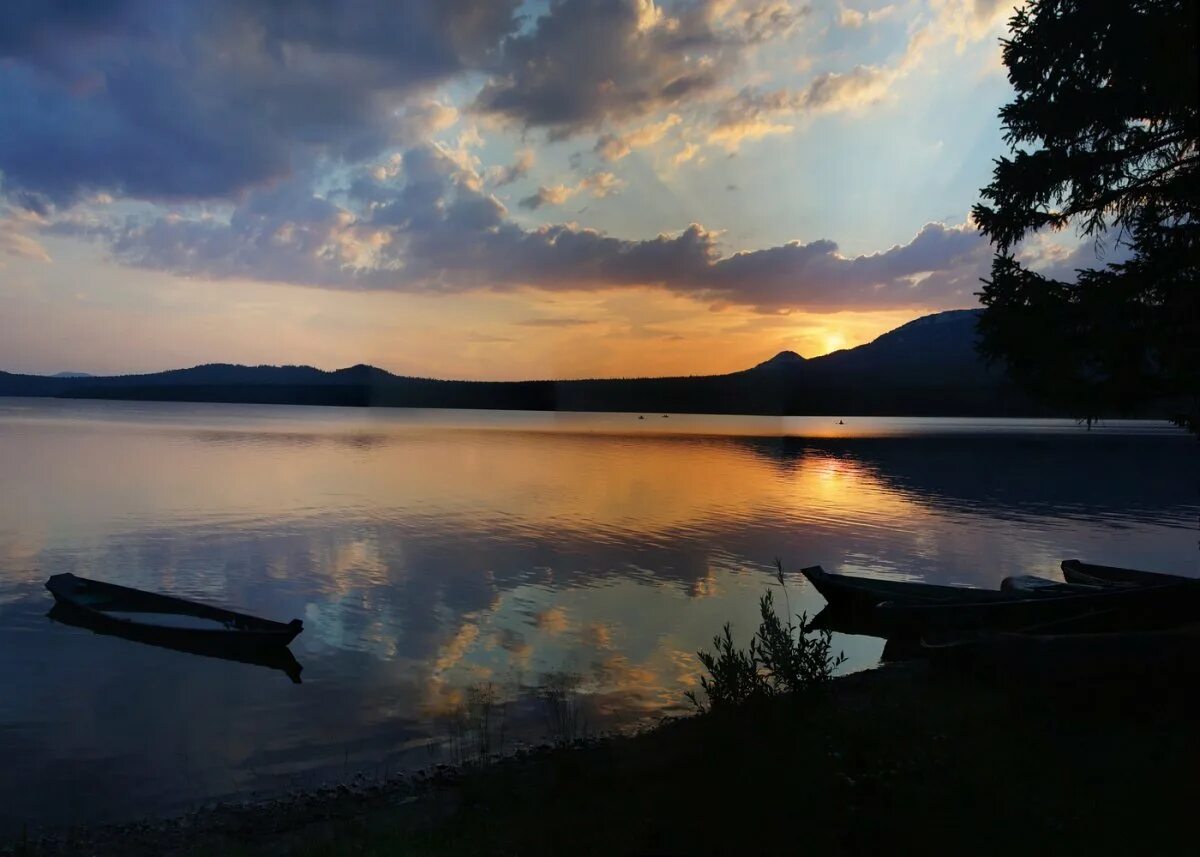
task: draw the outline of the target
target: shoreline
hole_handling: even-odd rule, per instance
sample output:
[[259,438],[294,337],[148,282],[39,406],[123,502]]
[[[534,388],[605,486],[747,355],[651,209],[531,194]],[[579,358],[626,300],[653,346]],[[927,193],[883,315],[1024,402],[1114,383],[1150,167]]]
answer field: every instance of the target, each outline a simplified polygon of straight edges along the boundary
[[[793,412],[772,408],[751,410],[678,408],[670,402],[645,402],[654,407],[563,407],[556,403],[533,407],[520,407],[504,403],[471,405],[455,404],[395,404],[379,401],[309,401],[262,397],[208,397],[127,395],[35,395],[0,392],[0,400],[17,400],[33,402],[258,406],[359,411],[440,411],[489,414],[494,413],[605,415],[656,418],[667,416],[780,419],[788,418],[834,420],[847,417],[857,419],[964,420],[990,421],[1069,422],[1077,426],[1085,425],[1085,418],[1073,416],[1068,412],[1042,408],[958,409],[949,410],[925,408],[900,412],[896,409],[852,406],[840,409],[831,407],[816,411]],[[1173,425],[1171,416],[1156,414],[1125,415],[1114,413],[1093,419],[1092,429],[1103,429],[1105,425],[1147,423]]]
[[1192,812],[1186,778],[1200,760],[1185,695],[1152,674],[1135,683],[1016,683],[934,673],[925,662],[901,662],[840,677],[804,698],[778,700],[746,710],[671,719],[638,733],[524,750],[481,766],[439,767],[379,783],[353,782],[243,804],[220,805],[173,818],[80,828],[0,849],[4,855],[294,854],[379,853],[562,853],[723,853],[750,844],[749,850],[770,852],[802,846],[821,854],[970,847],[983,853],[1091,846],[1107,853],[1117,841],[1165,848],[1185,841]]

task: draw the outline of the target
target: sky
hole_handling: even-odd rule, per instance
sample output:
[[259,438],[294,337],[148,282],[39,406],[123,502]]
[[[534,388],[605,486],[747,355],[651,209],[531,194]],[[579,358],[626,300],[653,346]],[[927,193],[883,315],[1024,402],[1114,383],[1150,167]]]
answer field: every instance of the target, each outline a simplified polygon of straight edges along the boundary
[[[741,370],[788,348],[809,357],[860,344],[929,312],[974,306],[992,254],[968,216],[1004,147],[997,111],[1011,96],[999,49],[1013,0],[540,0],[306,0],[246,2],[231,0],[17,0],[0,6],[0,371],[116,374],[220,362],[315,365],[326,370],[365,362],[405,375],[486,379],[701,374]],[[1033,237],[1020,251],[1031,267],[1059,275],[1095,258],[1095,246],[1061,235]]]

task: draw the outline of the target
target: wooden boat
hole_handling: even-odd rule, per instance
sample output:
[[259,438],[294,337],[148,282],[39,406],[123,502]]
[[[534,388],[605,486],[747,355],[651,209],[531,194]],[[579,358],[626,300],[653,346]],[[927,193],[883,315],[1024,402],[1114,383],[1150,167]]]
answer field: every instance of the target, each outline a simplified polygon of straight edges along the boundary
[[1200,616],[1200,581],[1187,580],[1151,586],[1109,588],[1055,596],[1037,596],[1003,600],[983,600],[974,603],[930,604],[883,602],[874,608],[875,618],[885,636],[924,637],[948,631],[993,631],[1014,630],[1051,622],[1093,621],[1102,616],[1109,627],[1125,630],[1149,630],[1169,628],[1196,621]]
[[213,650],[233,651],[287,646],[304,628],[297,618],[286,624],[192,601],[84,578],[66,573],[51,576],[45,584],[58,603],[76,611],[96,629],[147,642],[169,641],[177,645],[198,645]]
[[1070,583],[1090,585],[1128,585],[1151,586],[1165,583],[1186,581],[1192,578],[1171,574],[1143,571],[1125,568],[1085,563],[1076,559],[1062,561],[1061,568],[1065,579]]
[[873,608],[886,601],[895,604],[951,604],[1002,601],[1085,592],[1095,588],[1037,579],[1040,585],[1030,588],[1028,582],[1036,579],[1031,577],[1006,578],[999,590],[860,577],[830,573],[817,566],[802,568],[801,572],[826,599],[831,607],[840,612],[871,617]]
[[877,605],[885,601],[901,604],[970,603],[991,600],[1009,600],[1014,596],[998,591],[967,587],[861,577],[825,572],[820,565],[801,569],[801,573],[828,602],[830,606],[843,611],[868,613]]
[[1089,591],[1098,591],[1105,588],[1098,584],[1089,584],[1067,583],[1034,575],[1017,575],[1006,577],[1002,580],[1000,588],[1002,592],[1011,593],[1019,597],[1025,597],[1041,595],[1059,595],[1083,593]]
[[88,613],[78,608],[56,602],[47,615],[52,621],[71,626],[86,629],[98,634],[120,637],[136,642],[186,653],[260,666],[281,671],[294,683],[300,684],[302,667],[288,647],[276,645],[264,647],[232,647],[220,644],[208,644],[167,634],[154,635],[146,633],[144,626],[124,623],[98,623],[91,619]]

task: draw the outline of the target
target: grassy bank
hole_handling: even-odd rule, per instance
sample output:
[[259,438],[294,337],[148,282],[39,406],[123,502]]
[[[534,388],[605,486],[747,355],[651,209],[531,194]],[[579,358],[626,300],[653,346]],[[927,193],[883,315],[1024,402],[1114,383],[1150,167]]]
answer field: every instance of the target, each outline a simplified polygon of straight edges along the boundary
[[679,720],[642,735],[611,740],[583,748],[554,750],[427,782],[360,794],[333,791],[301,802],[219,813],[164,830],[149,827],[94,833],[71,842],[26,847],[27,853],[317,855],[338,854],[781,853],[877,853],[887,850],[969,850],[975,853],[1074,851],[1171,853],[1192,845],[1193,779],[1200,752],[1187,690],[1149,680],[1132,685],[1032,686],[936,676],[917,664],[874,671],[835,681],[801,701],[780,697],[743,710]]

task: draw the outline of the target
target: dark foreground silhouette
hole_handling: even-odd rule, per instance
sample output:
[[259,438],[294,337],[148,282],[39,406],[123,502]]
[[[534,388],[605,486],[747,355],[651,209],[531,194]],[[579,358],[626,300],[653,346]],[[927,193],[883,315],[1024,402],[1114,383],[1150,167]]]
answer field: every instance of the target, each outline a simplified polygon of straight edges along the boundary
[[674,721],[642,735],[531,753],[496,764],[388,783],[340,786],[267,804],[209,810],[166,823],[84,831],[51,843],[28,842],[24,854],[436,854],[817,853],[1108,853],[1134,842],[1143,853],[1172,853],[1191,843],[1194,803],[1189,783],[1200,757],[1188,696],[1152,674],[1119,683],[1076,682],[1061,674],[1040,682],[1008,683],[961,675],[945,676],[913,662],[839,679],[815,694],[774,699],[760,706]]

